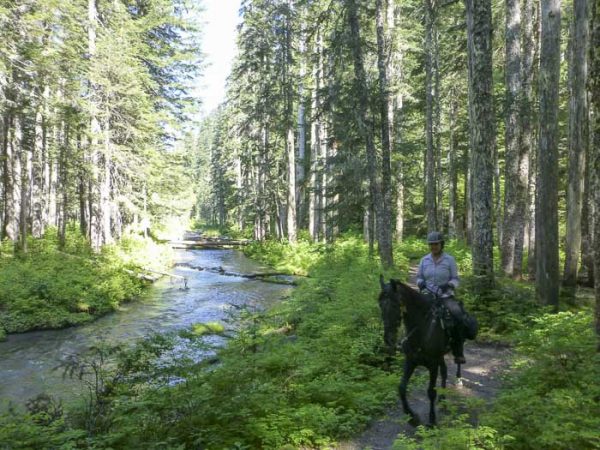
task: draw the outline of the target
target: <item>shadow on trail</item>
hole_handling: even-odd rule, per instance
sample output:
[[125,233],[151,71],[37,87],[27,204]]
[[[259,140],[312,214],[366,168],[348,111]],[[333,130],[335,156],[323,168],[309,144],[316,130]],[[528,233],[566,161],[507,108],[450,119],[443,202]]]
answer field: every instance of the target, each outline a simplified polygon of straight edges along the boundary
[[[511,351],[508,347],[473,342],[465,344],[465,355],[468,363],[462,366],[462,386],[456,386],[455,367],[453,363],[449,364],[448,391],[447,397],[460,396],[466,400],[471,399],[479,399],[485,403],[489,403],[495,396],[500,388],[502,372],[508,368]],[[339,444],[337,450],[360,450],[368,448],[374,450],[385,450],[392,449],[395,440],[400,433],[412,437],[416,431],[416,427],[408,423],[409,417],[403,413],[399,399],[396,406],[389,410],[385,416],[374,421],[362,434],[351,440]],[[429,401],[426,390],[426,383],[414,383],[411,387],[411,406],[420,419],[421,423],[427,423],[427,416],[429,412]],[[442,405],[439,409],[439,417],[441,424],[448,413]],[[426,370],[420,367],[415,376],[424,376]],[[398,370],[398,383],[401,376],[401,370]]]

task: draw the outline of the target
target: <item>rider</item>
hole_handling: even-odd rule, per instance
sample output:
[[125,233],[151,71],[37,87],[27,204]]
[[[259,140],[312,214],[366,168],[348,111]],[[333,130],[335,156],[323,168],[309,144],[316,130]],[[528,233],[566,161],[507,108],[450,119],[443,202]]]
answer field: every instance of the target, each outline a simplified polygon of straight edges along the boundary
[[450,311],[455,323],[451,330],[451,347],[455,362],[463,365],[466,361],[463,353],[464,339],[463,323],[464,312],[461,305],[454,298],[454,289],[459,285],[457,266],[454,258],[450,255],[443,252],[444,246],[443,235],[439,232],[433,231],[428,234],[427,239],[431,252],[422,258],[419,264],[417,276],[417,285],[421,291],[425,291],[433,294],[442,299],[446,308]]

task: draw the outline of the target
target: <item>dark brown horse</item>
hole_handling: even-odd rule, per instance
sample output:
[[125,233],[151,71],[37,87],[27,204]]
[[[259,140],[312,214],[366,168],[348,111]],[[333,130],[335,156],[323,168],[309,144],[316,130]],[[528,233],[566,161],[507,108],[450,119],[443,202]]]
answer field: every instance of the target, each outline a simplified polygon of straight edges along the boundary
[[[445,389],[447,378],[447,367],[443,356],[449,351],[449,338],[444,327],[442,317],[443,309],[438,306],[437,298],[423,295],[409,286],[397,280],[391,279],[389,283],[385,283],[382,275],[380,279],[381,290],[379,300],[384,326],[384,341],[389,353],[394,353],[397,343],[397,330],[402,321],[405,327],[405,336],[402,342],[402,349],[405,354],[405,358],[402,379],[399,386],[399,392],[404,412],[410,415],[413,423],[418,423],[418,417],[410,407],[407,401],[406,395],[408,383],[417,366],[425,366],[429,372],[429,384],[427,392],[430,403],[429,418],[431,426],[436,424],[436,417],[434,404],[437,396],[436,385],[439,371],[441,378],[441,387]],[[460,378],[460,364],[456,376]]]

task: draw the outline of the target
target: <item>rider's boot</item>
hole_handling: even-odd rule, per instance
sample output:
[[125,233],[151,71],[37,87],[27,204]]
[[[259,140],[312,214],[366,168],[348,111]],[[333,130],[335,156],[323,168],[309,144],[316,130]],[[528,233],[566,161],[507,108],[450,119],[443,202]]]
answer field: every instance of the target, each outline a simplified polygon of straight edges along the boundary
[[466,360],[464,356],[464,339],[461,332],[455,329],[460,328],[459,326],[455,328],[452,338],[451,343],[451,348],[455,363],[458,364],[465,364]]

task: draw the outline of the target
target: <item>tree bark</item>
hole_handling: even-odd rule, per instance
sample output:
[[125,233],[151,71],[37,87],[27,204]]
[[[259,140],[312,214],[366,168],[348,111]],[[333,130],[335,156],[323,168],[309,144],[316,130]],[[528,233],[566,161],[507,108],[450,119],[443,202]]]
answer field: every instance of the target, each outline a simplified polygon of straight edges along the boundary
[[594,249],[593,253],[595,277],[595,327],[598,340],[597,351],[600,352],[600,275],[600,244],[600,200],[600,16],[600,0],[593,0],[591,8],[592,8],[591,61],[590,79],[591,107],[593,120],[592,124],[593,134],[593,145],[590,146],[590,171],[593,176],[593,182],[594,230],[593,235]]
[[[400,130],[399,124],[401,119],[401,114],[403,106],[403,97],[398,87],[402,80],[402,73],[403,52],[401,48],[398,44],[398,34],[395,30],[399,28],[400,12],[400,6],[396,6],[395,2],[388,0],[387,19],[387,33],[389,37],[390,47],[389,63],[388,72],[390,75],[391,96],[393,100],[389,102],[389,112],[388,114],[390,125],[391,146],[392,152],[397,152],[398,146],[401,141]],[[404,232],[404,193],[403,166],[398,156],[394,166],[394,174],[396,202],[395,240],[402,243]]]
[[473,214],[472,243],[473,272],[478,281],[480,289],[485,290],[491,288],[494,283],[493,260],[493,188],[495,136],[493,98],[492,59],[492,17],[490,0],[466,0],[469,73],[469,109],[471,148],[471,202]]
[[501,263],[504,273],[508,276],[512,277],[514,273],[515,249],[517,230],[517,208],[519,187],[519,175],[521,127],[521,119],[519,115],[519,103],[521,92],[521,48],[520,41],[521,33],[520,0],[506,0],[506,16],[505,39],[506,43],[505,64],[505,82],[506,86],[505,107],[505,187],[504,210],[501,245]]
[[321,32],[317,31],[315,47],[316,59],[313,70],[314,86],[312,92],[311,113],[313,118],[311,125],[310,179],[309,182],[309,233],[313,241],[318,241],[320,236],[321,211],[320,204],[322,204],[321,180],[322,174],[320,171],[320,159],[322,131],[322,116],[320,112],[322,105],[320,91],[323,86],[323,45]]
[[109,117],[109,111],[106,111],[106,117],[104,125],[104,151],[101,157],[101,162],[99,186],[100,190],[100,203],[99,216],[101,241],[101,245],[104,245],[113,243],[111,218],[113,205],[111,200],[112,186],[112,155],[113,151],[112,134]]
[[458,101],[455,89],[451,89],[450,94],[449,138],[448,153],[448,175],[450,183],[448,197],[448,236],[451,240],[457,238],[457,231],[459,228],[457,217],[457,199],[458,177],[456,150],[457,149],[455,132],[456,124],[456,117],[458,113]]
[[387,11],[384,11],[383,0],[376,0],[376,8],[378,71],[379,77],[381,125],[382,159],[381,196],[381,216],[378,221],[379,239],[379,253],[383,266],[388,268],[393,266],[391,210],[392,199],[391,186],[391,127],[389,113],[390,102],[389,75],[387,62],[389,58],[390,40],[386,35],[384,27],[384,20],[387,16]]
[[297,190],[296,181],[296,153],[293,125],[294,127],[293,118],[294,96],[291,73],[292,62],[292,30],[291,17],[293,5],[291,1],[288,1],[288,14],[286,27],[284,81],[286,85],[286,131],[287,169],[287,179],[288,183],[287,190],[287,236],[289,242],[294,243],[297,241],[297,202],[296,194]]
[[306,214],[305,213],[305,192],[304,188],[305,184],[305,168],[306,146],[306,125],[304,95],[304,79],[306,75],[306,53],[305,33],[303,28],[300,34],[299,52],[300,66],[298,94],[297,121],[298,143],[298,155],[296,163],[296,200],[298,216],[297,222],[300,227],[305,223]]
[[538,154],[538,167],[536,209],[536,284],[536,296],[542,304],[552,305],[557,311],[559,292],[558,241],[558,120],[559,94],[560,58],[560,21],[561,17],[560,0],[541,0],[541,26],[540,81],[540,128]]
[[20,114],[16,113],[12,118],[12,128],[9,137],[9,144],[8,146],[9,152],[7,156],[8,160],[7,170],[9,174],[10,185],[5,199],[7,210],[5,223],[6,237],[17,244],[19,237],[20,226],[21,198],[21,160],[20,156],[21,150],[22,130],[22,126]]
[[435,148],[436,138],[434,134],[435,85],[434,81],[436,77],[434,71],[434,67],[436,58],[435,35],[437,33],[436,22],[436,7],[433,0],[425,0],[425,90],[426,108],[425,112],[426,130],[425,178],[425,210],[427,221],[427,227],[429,231],[437,230],[438,226],[437,221],[437,217],[436,168],[436,161],[437,149]]
[[[522,91],[519,116],[521,125],[521,135],[519,155],[519,165],[517,181],[518,187],[516,192],[515,237],[513,267],[513,275],[516,279],[521,277],[523,270],[523,257],[526,234],[526,227],[529,222],[528,218],[533,216],[529,212],[530,197],[530,189],[529,185],[531,157],[535,154],[533,150],[534,146],[534,97],[533,93],[535,66],[534,64],[538,38],[534,31],[534,25],[537,19],[535,0],[524,0],[522,27],[523,32],[522,43],[521,75]],[[528,248],[533,243],[527,238]]]
[[16,238],[16,231],[15,227],[16,223],[14,199],[13,198],[13,191],[15,186],[12,159],[13,161],[13,145],[12,141],[14,132],[13,127],[13,117],[11,113],[6,113],[3,119],[3,144],[2,153],[3,175],[3,192],[4,196],[2,228],[2,240],[7,238],[14,241]]
[[28,244],[27,239],[30,232],[31,204],[31,183],[32,177],[33,155],[35,144],[35,132],[31,132],[36,128],[29,121],[32,119],[24,114],[20,117],[22,117],[23,134],[20,145],[19,157],[21,164],[21,177],[20,212],[19,225],[20,229],[19,234],[19,245],[20,249],[23,253],[27,253],[28,249]]
[[[94,82],[90,80],[89,85],[89,103],[90,125],[89,153],[92,170],[90,179],[88,185],[88,194],[89,238],[92,248],[98,252],[102,244],[102,225],[99,182],[100,182],[100,173],[99,166],[101,162],[99,147],[99,137],[101,133],[101,128],[98,118],[97,89]],[[96,6],[96,0],[88,0],[88,50],[93,72],[93,66],[96,56],[96,29],[98,20],[98,16]],[[93,78],[92,73],[90,73],[90,79]]]
[[[39,103],[36,108],[35,116],[34,135],[34,141],[32,163],[32,178],[31,182],[32,188],[31,196],[32,234],[33,238],[40,238],[44,231],[44,221],[43,212],[44,208],[43,187],[43,159],[45,152],[45,130],[44,103]],[[49,95],[49,88],[46,86],[44,90],[43,101],[45,103]]]
[[567,221],[565,247],[565,261],[563,281],[564,286],[575,286],[577,281],[581,248],[581,240],[582,208],[585,173],[585,158],[587,151],[589,131],[588,126],[587,79],[589,40],[589,15],[588,0],[573,0],[573,15],[570,38],[569,91],[569,159],[567,197]]

